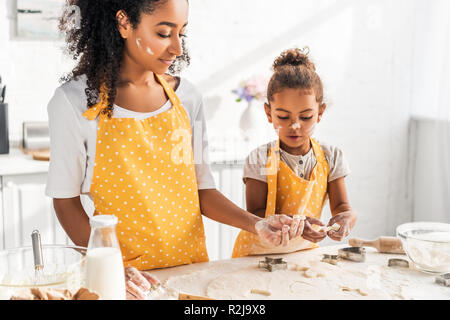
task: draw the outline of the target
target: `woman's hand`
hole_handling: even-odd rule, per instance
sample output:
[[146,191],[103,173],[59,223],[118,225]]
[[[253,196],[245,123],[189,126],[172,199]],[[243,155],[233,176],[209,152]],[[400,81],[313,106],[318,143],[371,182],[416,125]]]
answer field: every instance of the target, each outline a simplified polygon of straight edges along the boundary
[[311,242],[316,243],[321,241],[326,238],[327,234],[323,229],[316,231],[311,227],[314,225],[318,225],[323,227],[324,225],[320,220],[310,217],[306,217],[304,228],[302,236],[305,239]]
[[336,241],[340,241],[344,238],[348,236],[356,220],[356,212],[352,211],[345,211],[335,215],[335,216],[330,219],[328,226],[331,226],[336,223],[336,224],[340,225],[340,229],[336,231],[332,230],[328,231],[328,236],[332,239]]
[[133,267],[126,267],[125,270],[125,277],[127,293],[126,296],[127,300],[145,300],[148,292],[155,286],[159,286],[160,284],[159,280],[148,273],[144,271],[140,272],[140,271]]
[[290,227],[289,234],[289,239],[293,239],[299,236],[302,236],[304,229],[305,225],[306,217],[302,215],[295,215],[291,217],[293,218],[292,223]]
[[276,247],[280,245],[287,246],[289,243],[289,233],[291,226],[293,222],[293,218],[285,215],[277,214],[264,219],[258,221],[255,225],[255,229],[262,242],[268,245]]

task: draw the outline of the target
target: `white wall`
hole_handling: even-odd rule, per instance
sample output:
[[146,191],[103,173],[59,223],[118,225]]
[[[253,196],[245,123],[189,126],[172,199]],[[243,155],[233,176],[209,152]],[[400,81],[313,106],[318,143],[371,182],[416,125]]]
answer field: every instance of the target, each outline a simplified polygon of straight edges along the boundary
[[[224,135],[239,138],[238,122],[245,105],[236,103],[231,91],[240,80],[254,74],[269,73],[273,60],[282,50],[294,46],[308,46],[325,84],[326,98],[330,106],[316,134],[318,138],[340,146],[344,150],[352,169],[352,174],[347,180],[351,203],[361,215],[353,235],[372,237],[392,233],[398,224],[411,219],[411,196],[408,192],[408,155],[407,142],[408,124],[411,113],[411,85],[414,72],[412,65],[414,51],[417,47],[414,41],[416,31],[421,29],[414,23],[420,22],[415,7],[420,0],[281,0],[274,1],[256,0],[231,0],[225,1],[191,0],[191,14],[188,40],[193,64],[184,74],[202,90],[208,101],[220,101],[219,105],[207,104],[209,136],[214,148]],[[46,120],[46,105],[63,73],[70,70],[70,62],[60,54],[62,43],[10,40],[6,0],[0,0],[0,72],[8,86],[8,101],[10,105],[11,139],[19,139],[21,135],[21,122],[28,120]],[[415,55],[414,64],[420,63],[420,56]]]
[[417,8],[416,21],[414,33],[416,39],[415,43],[413,64],[414,66],[412,96],[413,115],[417,117],[438,120],[450,120],[450,60],[449,56],[450,50],[450,2],[443,0],[434,0],[431,2],[424,0],[417,2]]
[[62,43],[54,41],[40,41],[12,39],[12,16],[13,0],[0,0],[0,73],[7,86],[7,96],[6,101],[9,105],[10,131],[10,140],[18,140],[22,136],[22,121],[43,121],[47,120],[46,106],[59,82],[59,78],[66,72],[70,70],[70,60],[61,54]]
[[[411,166],[414,173],[414,180],[412,186],[415,196],[413,200],[413,215],[414,221],[433,221],[437,222],[450,223],[450,199],[448,196],[450,192],[450,121],[438,121],[421,118],[417,118],[412,122],[411,129],[412,134],[411,145],[411,150],[415,155]],[[441,139],[436,139],[436,137],[441,137]]]

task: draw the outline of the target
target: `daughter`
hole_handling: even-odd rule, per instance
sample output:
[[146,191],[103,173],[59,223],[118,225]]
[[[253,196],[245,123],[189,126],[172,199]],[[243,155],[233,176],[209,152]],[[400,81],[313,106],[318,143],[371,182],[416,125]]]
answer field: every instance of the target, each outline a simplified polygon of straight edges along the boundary
[[[249,232],[241,231],[234,246],[233,257],[261,254],[291,252],[314,247],[327,236],[336,241],[340,241],[347,236],[356,223],[357,214],[352,209],[349,203],[344,179],[350,172],[342,151],[336,147],[320,142],[312,138],[316,124],[320,122],[327,107],[323,100],[323,87],[321,79],[315,71],[315,66],[308,57],[308,53],[303,50],[292,49],[283,52],[275,61],[273,65],[274,73],[268,85],[267,102],[264,107],[269,122],[272,123],[279,137],[277,141],[262,146],[253,151],[246,160],[243,179],[246,186],[246,196],[247,210],[261,217],[268,217],[280,214],[294,216],[298,222],[303,216],[306,220],[297,224],[300,227],[291,226],[290,233],[291,243],[286,247],[271,248],[265,245]],[[323,206],[329,196],[332,217],[326,228],[320,220]]]

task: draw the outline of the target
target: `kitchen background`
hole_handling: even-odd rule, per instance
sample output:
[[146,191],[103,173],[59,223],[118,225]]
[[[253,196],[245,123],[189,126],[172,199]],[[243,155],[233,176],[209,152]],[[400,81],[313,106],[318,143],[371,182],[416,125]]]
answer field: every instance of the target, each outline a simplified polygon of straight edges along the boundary
[[[240,121],[247,107],[245,102],[238,103],[232,92],[241,81],[256,75],[270,75],[270,67],[275,57],[283,50],[294,46],[310,48],[311,55],[324,82],[329,109],[316,132],[315,137],[343,148],[353,173],[346,179],[352,206],[359,212],[359,218],[352,235],[368,238],[395,234],[396,225],[409,221],[431,221],[450,222],[450,4],[447,0],[231,0],[225,1],[191,0],[188,43],[193,64],[181,74],[197,85],[204,96],[212,165],[218,188],[240,206],[245,206],[242,178],[242,161],[252,148],[273,137],[270,126],[263,127],[264,133],[257,140],[244,141]],[[43,196],[48,163],[31,160],[17,148],[23,137],[23,122],[47,121],[47,104],[64,73],[71,70],[74,63],[62,54],[63,42],[40,30],[44,23],[35,26],[16,10],[22,6],[57,6],[58,0],[0,0],[0,75],[7,86],[6,101],[9,105],[9,121],[10,155],[0,155],[0,249],[28,245],[32,229],[40,229],[44,243],[61,243],[67,240],[52,211],[51,200]],[[229,258],[237,230],[205,219],[210,259]],[[259,114],[246,118],[246,123],[263,116],[262,102],[257,105]],[[329,219],[329,208],[325,207],[323,221]],[[84,198],[88,212],[92,205]],[[333,242],[326,239],[325,245]]]

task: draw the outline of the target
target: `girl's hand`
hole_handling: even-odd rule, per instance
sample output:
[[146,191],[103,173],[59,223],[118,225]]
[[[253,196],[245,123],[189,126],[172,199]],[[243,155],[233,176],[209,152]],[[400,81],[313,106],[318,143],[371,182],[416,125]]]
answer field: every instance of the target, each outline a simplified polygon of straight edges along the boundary
[[256,231],[262,242],[275,247],[280,245],[287,246],[289,243],[289,235],[290,227],[294,219],[285,215],[277,214],[264,219],[258,221],[255,225]]
[[140,272],[140,271],[133,267],[126,267],[125,270],[125,277],[127,293],[126,295],[127,300],[145,300],[148,292],[154,287],[160,285],[159,280],[148,273],[144,271]]
[[326,238],[327,234],[323,229],[319,230],[320,231],[316,231],[311,227],[314,225],[324,226],[324,225],[320,220],[310,217],[306,217],[304,228],[302,236],[305,239],[311,242],[316,243],[321,241]]
[[340,225],[340,229],[337,231],[331,230],[327,233],[330,238],[336,241],[340,241],[344,238],[348,236],[356,219],[356,212],[352,211],[345,211],[338,214],[331,218],[327,226],[331,226],[336,223]]

